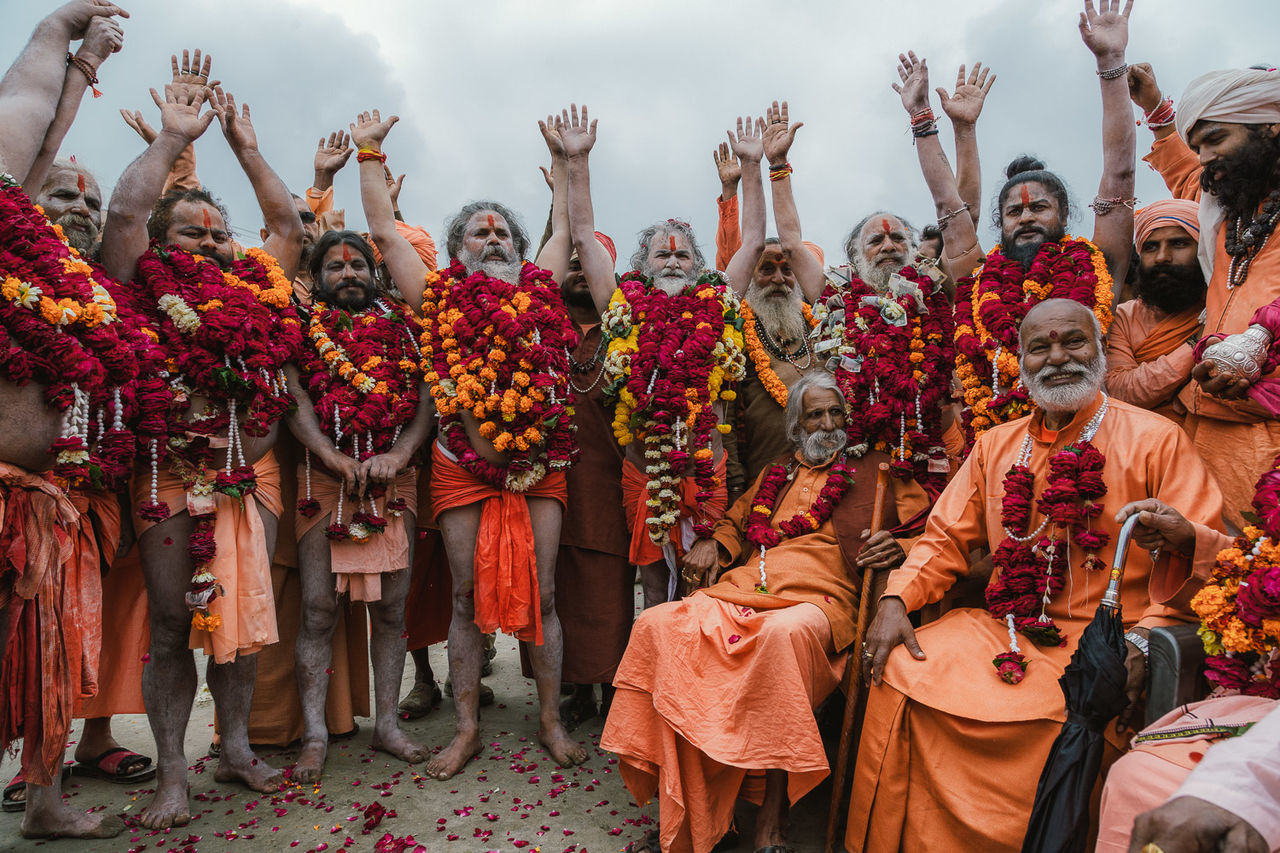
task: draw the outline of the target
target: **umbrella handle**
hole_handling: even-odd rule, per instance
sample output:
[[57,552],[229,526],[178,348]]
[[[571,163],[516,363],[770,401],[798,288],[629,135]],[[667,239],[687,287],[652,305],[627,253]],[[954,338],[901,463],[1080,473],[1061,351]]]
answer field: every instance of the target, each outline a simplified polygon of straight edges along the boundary
[[1118,611],[1120,607],[1119,598],[1119,589],[1124,570],[1128,547],[1132,537],[1132,533],[1139,520],[1140,513],[1134,513],[1124,522],[1118,537],[1114,554],[1109,583],[1101,603],[1112,612]]

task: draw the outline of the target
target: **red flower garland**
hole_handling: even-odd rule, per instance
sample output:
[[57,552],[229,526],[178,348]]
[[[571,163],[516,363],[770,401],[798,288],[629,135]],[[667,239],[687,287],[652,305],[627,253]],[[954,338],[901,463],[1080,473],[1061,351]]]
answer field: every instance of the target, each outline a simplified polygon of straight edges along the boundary
[[[568,348],[575,345],[576,334],[551,273],[525,262],[518,283],[513,285],[479,271],[469,274],[457,259],[446,271],[429,273],[423,299],[422,367],[438,410],[443,442],[466,471],[495,487],[521,492],[540,481],[548,471],[570,467],[577,457],[568,386]],[[495,465],[481,458],[471,445],[461,420],[466,411],[478,420],[480,434],[508,457],[505,465]]]
[[771,524],[779,495],[784,485],[793,479],[794,465],[774,463],[764,476],[751,505],[744,532],[747,539],[761,549],[779,546],[783,540],[813,533],[829,520],[836,507],[851,488],[855,471],[845,454],[832,466],[825,484],[809,508],[779,522],[776,527]]

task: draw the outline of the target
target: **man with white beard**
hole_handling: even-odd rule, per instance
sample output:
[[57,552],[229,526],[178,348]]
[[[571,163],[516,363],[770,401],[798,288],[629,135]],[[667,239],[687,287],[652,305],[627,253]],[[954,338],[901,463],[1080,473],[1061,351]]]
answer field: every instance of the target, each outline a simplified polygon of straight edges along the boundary
[[[1034,414],[994,427],[980,436],[969,458],[943,492],[904,564],[890,576],[861,654],[872,684],[859,748],[845,844],[850,851],[902,849],[1017,850],[1023,837],[1042,766],[1067,714],[1058,681],[1107,586],[1120,525],[1133,514],[1140,518],[1126,559],[1120,596],[1127,648],[1129,710],[1106,729],[1105,767],[1128,746],[1127,728],[1144,683],[1146,635],[1150,628],[1194,619],[1187,604],[1229,538],[1222,533],[1221,494],[1184,432],[1163,416],[1110,398],[1102,391],[1106,355],[1099,323],[1090,308],[1072,300],[1048,299],[1029,309],[1020,327],[1020,375],[1037,408]],[[974,550],[990,550],[995,568],[986,591],[987,608],[955,608],[916,632],[906,615],[940,599],[967,570]]]
[[845,241],[845,251],[854,273],[877,291],[882,291],[887,287],[890,277],[905,267],[914,259],[918,246],[918,236],[916,230],[903,218],[885,211],[876,211],[866,216],[855,225]]

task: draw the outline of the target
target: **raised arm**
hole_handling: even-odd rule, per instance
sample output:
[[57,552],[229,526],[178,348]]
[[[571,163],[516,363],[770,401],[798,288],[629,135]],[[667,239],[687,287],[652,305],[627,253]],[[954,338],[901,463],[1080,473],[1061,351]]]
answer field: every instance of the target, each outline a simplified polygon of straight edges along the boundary
[[1080,14],[1079,27],[1082,39],[1095,57],[1101,87],[1103,114],[1103,171],[1094,205],[1095,219],[1093,241],[1103,252],[1115,282],[1114,301],[1118,299],[1133,248],[1136,132],[1129,101],[1125,52],[1128,40],[1128,19],[1134,0],[1118,0],[1099,0],[1096,11],[1092,0],[1085,0],[1085,11]]
[[69,42],[84,37],[91,21],[97,17],[120,15],[127,18],[129,14],[116,5],[98,0],[73,0],[54,11],[39,23],[24,49],[0,81],[0,173],[8,173],[20,182],[25,180],[36,158],[56,111],[67,74],[65,59]]
[[568,210],[571,238],[578,251],[582,270],[599,313],[604,312],[617,285],[612,258],[595,237],[594,215],[590,189],[589,154],[596,141],[596,120],[589,121],[586,104],[579,115],[576,106],[572,106],[567,115],[563,114],[559,131],[566,153],[568,168]]
[[553,279],[558,283],[562,281],[567,270],[572,248],[569,224],[567,162],[556,119],[549,115],[545,121],[539,121],[538,125],[552,157],[552,166],[547,180],[552,190],[552,201],[550,213],[550,233],[540,248],[535,261],[536,265],[551,272]]
[[67,66],[62,90],[55,114],[44,138],[41,149],[23,183],[24,190],[32,199],[40,192],[49,169],[56,157],[62,142],[75,119],[85,91],[97,77],[97,69],[114,53],[120,50],[123,44],[123,29],[112,17],[98,16],[91,20],[82,43],[75,53],[73,62]]
[[729,282],[740,296],[745,293],[752,280],[755,267],[764,248],[765,234],[765,207],[760,165],[764,154],[764,118],[758,118],[754,121],[748,116],[737,120],[736,136],[733,131],[727,131],[731,148],[740,161],[742,169],[742,243],[731,259],[725,271]]
[[962,276],[982,262],[983,252],[979,244],[974,220],[960,194],[956,180],[939,139],[936,123],[929,105],[929,87],[927,63],[909,51],[907,55],[900,54],[898,70],[901,82],[892,84],[911,119],[919,163],[934,201],[938,224],[944,235],[944,258],[948,265]]
[[959,68],[954,94],[949,95],[944,87],[936,88],[942,109],[952,121],[957,161],[956,180],[959,194],[964,203],[969,205],[969,213],[976,227],[979,223],[982,201],[980,161],[976,135],[976,124],[986,97],[997,77],[976,61],[966,79],[966,67],[962,64]]
[[389,131],[399,119],[394,115],[383,121],[378,110],[361,113],[349,127],[351,140],[357,148],[362,202],[371,237],[381,253],[393,280],[411,309],[420,315],[427,267],[408,240],[401,235],[396,227],[394,208],[385,176],[382,146]]
[[787,155],[797,132],[804,122],[789,124],[788,103],[784,100],[780,105],[775,101],[767,112],[764,139],[765,160],[769,164],[775,224],[781,244],[807,302],[814,303],[820,299],[825,281],[822,265],[803,243],[801,227],[792,189],[791,170]]
[[201,113],[206,101],[207,90],[186,92],[180,98],[173,85],[166,85],[163,100],[154,88],[149,91],[161,112],[161,129],[145,152],[130,164],[118,180],[110,202],[103,229],[101,258],[107,273],[118,281],[127,282],[133,279],[137,261],[149,244],[146,225],[152,208],[161,195],[169,171],[182,151],[203,134],[216,116],[212,111]]
[[242,104],[238,113],[234,97],[219,86],[214,88],[212,106],[218,116],[225,137],[254,190],[269,235],[262,248],[276,260],[286,278],[292,280],[296,275],[301,257],[303,237],[303,229],[296,205],[288,188],[262,156],[251,120],[249,104]]
[[742,172],[740,162],[733,154],[727,142],[721,142],[713,155],[722,189],[720,196],[717,198],[718,220],[715,243],[716,247],[716,269],[726,269],[732,257],[741,244],[741,235],[737,194]]
[[[354,150],[351,146],[347,132],[339,130],[329,134],[327,139],[321,136],[313,162],[314,173],[312,187],[321,194],[332,187],[334,177],[347,163]],[[313,211],[319,213],[323,211]]]

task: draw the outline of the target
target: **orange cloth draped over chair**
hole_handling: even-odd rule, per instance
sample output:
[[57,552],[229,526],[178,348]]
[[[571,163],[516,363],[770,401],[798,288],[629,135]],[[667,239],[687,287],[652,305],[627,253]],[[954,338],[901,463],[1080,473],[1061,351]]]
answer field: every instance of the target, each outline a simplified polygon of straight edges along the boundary
[[[257,476],[257,489],[242,500],[215,493],[216,516],[214,530],[216,554],[209,568],[225,591],[210,603],[209,612],[222,618],[221,625],[212,632],[191,630],[191,648],[201,648],[218,663],[232,662],[238,654],[256,654],[262,647],[278,641],[271,577],[271,555],[267,553],[264,528],[258,510],[259,503],[278,518],[281,512],[280,469],[273,452],[269,452],[253,465]],[[188,498],[182,480],[163,469],[157,476],[158,499],[168,505],[171,516],[186,509]],[[144,499],[151,486],[148,477],[134,477],[135,506]],[[139,538],[156,523],[135,517]]]
[[0,609],[6,610],[4,656],[0,663],[0,752],[20,737],[24,740],[21,763],[23,775],[30,784],[49,785],[62,760],[79,684],[71,680],[79,675],[80,663],[69,659],[70,646],[79,644],[74,625],[63,622],[63,608],[69,594],[73,596],[79,591],[67,588],[66,562],[74,554],[78,512],[59,488],[41,476],[0,461]]
[[568,499],[563,472],[551,472],[526,492],[517,493],[495,488],[475,478],[448,457],[438,443],[433,446],[431,486],[433,520],[437,520],[442,512],[483,501],[473,563],[475,621],[482,632],[489,633],[500,629],[523,641],[542,643],[541,611],[533,531],[527,503],[529,497],[555,499],[564,507]]
[[[650,539],[646,522],[648,517],[646,476],[631,460],[623,460],[622,472],[623,503],[629,521],[631,538],[629,558],[634,565],[647,565],[664,560],[663,550]],[[726,458],[723,454],[715,467],[715,476],[720,484],[710,499],[699,502],[697,498],[698,487],[693,477],[683,477],[680,508],[681,518],[680,526],[671,530],[671,539],[678,559],[682,557],[688,544],[682,539],[681,530],[686,519],[695,518],[713,524],[724,514],[728,503],[726,480],[727,467]]]

